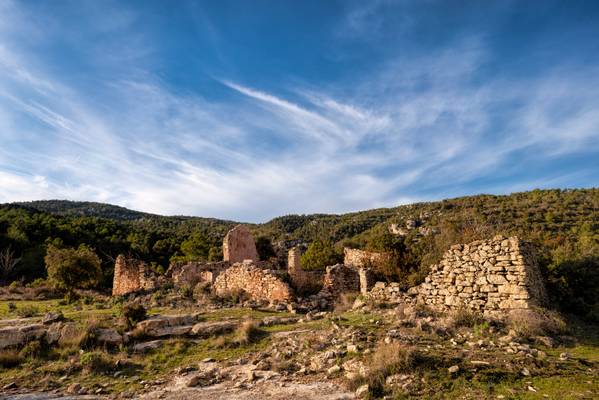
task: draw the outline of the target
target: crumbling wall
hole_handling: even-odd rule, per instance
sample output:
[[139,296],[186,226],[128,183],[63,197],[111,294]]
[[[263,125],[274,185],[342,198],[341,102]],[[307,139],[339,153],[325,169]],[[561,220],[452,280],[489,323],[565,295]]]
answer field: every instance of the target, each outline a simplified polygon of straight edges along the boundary
[[245,260],[258,261],[258,255],[253,237],[247,227],[242,225],[238,225],[230,230],[226,235],[223,242],[223,260],[231,263],[242,262]]
[[337,264],[326,268],[326,273],[323,280],[323,287],[318,296],[330,299],[337,299],[342,293],[351,292],[360,292],[360,277],[358,271],[358,269],[341,264]]
[[222,261],[224,262],[175,262],[170,265],[166,273],[167,277],[171,278],[175,285],[187,285],[194,286],[199,283],[202,282],[213,284],[217,276],[226,269],[231,266],[231,263]]
[[508,310],[529,308],[534,305],[543,305],[547,298],[543,281],[531,246],[515,237],[508,238],[497,236],[490,240],[454,245],[447,251],[439,264],[432,266],[430,273],[423,284],[410,289],[408,293],[416,296],[417,301],[441,310],[449,310],[463,307],[491,314]]
[[219,296],[223,297],[234,293],[243,292],[252,300],[267,301],[271,303],[280,302],[288,302],[293,300],[293,292],[289,285],[271,271],[260,268],[253,263],[249,262],[235,264],[220,274],[216,279],[213,286],[215,293]]
[[292,286],[299,293],[305,293],[310,292],[322,286],[324,273],[321,271],[305,271],[301,265],[301,250],[298,246],[293,248],[288,251],[288,273]]
[[145,262],[131,258],[127,258],[123,255],[119,255],[116,260],[114,272],[112,295],[115,296],[121,295],[142,290],[150,290],[155,289],[158,285],[158,278],[149,268]]
[[346,266],[350,266],[358,268],[361,267],[366,267],[379,266],[387,260],[388,255],[387,253],[375,252],[349,248],[345,247],[344,250],[344,263]]

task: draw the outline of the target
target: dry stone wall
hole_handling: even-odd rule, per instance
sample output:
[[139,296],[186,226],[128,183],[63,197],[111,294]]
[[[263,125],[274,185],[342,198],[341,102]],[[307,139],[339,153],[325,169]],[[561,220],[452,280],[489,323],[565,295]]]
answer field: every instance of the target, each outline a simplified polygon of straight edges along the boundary
[[260,268],[253,263],[249,262],[235,264],[220,274],[216,279],[213,286],[215,293],[219,296],[224,297],[234,293],[244,292],[251,300],[266,301],[270,303],[283,302],[289,302],[293,300],[293,292],[289,285],[271,271]]
[[179,286],[184,285],[194,286],[199,283],[202,282],[213,284],[217,276],[226,269],[231,266],[231,263],[222,261],[224,262],[180,262],[172,263],[166,273],[167,277],[171,278],[174,284]]
[[158,285],[158,278],[149,268],[145,262],[119,255],[116,260],[114,272],[112,295],[117,296],[142,290],[150,290],[155,289]]
[[497,236],[490,240],[454,245],[446,252],[440,264],[433,266],[424,283],[409,290],[408,293],[416,296],[417,301],[441,310],[450,310],[464,307],[490,314],[494,314],[513,309],[523,309],[544,304],[547,298],[542,278],[531,246],[515,237],[506,238],[501,236]]
[[253,237],[247,227],[242,225],[238,225],[230,230],[225,237],[223,243],[223,260],[231,263],[242,262],[245,260],[258,261],[258,255]]
[[358,269],[341,264],[335,264],[337,265],[326,267],[326,273],[323,280],[323,287],[318,296],[329,299],[337,299],[342,293],[351,292],[360,292],[360,277],[358,271]]
[[344,248],[344,263],[346,266],[357,267],[355,268],[377,266],[386,261],[387,259],[387,253],[373,252],[363,250],[348,248]]

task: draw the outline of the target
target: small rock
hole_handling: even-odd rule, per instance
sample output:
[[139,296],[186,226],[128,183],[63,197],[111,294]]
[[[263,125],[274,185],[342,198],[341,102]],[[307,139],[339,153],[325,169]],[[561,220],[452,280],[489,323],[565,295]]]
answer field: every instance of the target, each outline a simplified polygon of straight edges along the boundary
[[340,372],[341,368],[337,365],[334,365],[327,370],[327,374],[330,375],[336,374],[336,373]]
[[78,383],[72,383],[72,384],[68,386],[67,391],[68,393],[73,394],[79,394],[81,390],[81,385]]
[[353,344],[348,344],[347,347],[347,352],[350,353],[358,353],[358,349],[357,345]]
[[210,363],[216,361],[212,358],[206,358],[202,360],[202,363]]
[[4,390],[8,390],[17,388],[17,384],[15,382],[11,382],[11,383],[4,385],[2,389]]
[[64,315],[60,312],[49,312],[44,315],[42,322],[43,324],[47,325],[64,320]]
[[533,386],[528,385],[530,386],[527,386],[527,390],[531,391],[532,392],[537,392],[537,388],[536,390]]
[[564,352],[559,355],[559,359],[562,361],[564,361],[570,358],[570,357],[569,353],[565,352]]
[[246,378],[248,382],[253,382],[256,378],[255,372],[252,370],[248,370]]
[[527,368],[523,368],[521,371],[521,374],[524,376],[530,376],[530,372]]
[[454,365],[448,368],[448,372],[452,374],[457,373],[459,371],[459,367],[458,365]]
[[198,375],[194,375],[186,382],[186,386],[189,387],[194,387],[199,385],[201,381],[201,377]]
[[369,386],[370,385],[366,384],[359,387],[358,388],[355,393],[357,398],[365,397],[369,392]]

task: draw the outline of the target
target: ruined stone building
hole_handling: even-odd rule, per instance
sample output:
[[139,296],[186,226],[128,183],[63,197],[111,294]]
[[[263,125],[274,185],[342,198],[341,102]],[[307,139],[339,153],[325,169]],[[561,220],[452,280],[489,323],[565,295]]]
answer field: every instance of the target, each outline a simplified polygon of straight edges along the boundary
[[249,230],[244,225],[238,225],[230,230],[226,235],[223,242],[223,260],[231,263],[242,262],[246,260],[258,261],[258,255],[254,240]]
[[116,260],[114,272],[112,295],[115,296],[123,295],[142,290],[150,290],[155,289],[158,285],[158,277],[153,273],[145,262],[119,255]]

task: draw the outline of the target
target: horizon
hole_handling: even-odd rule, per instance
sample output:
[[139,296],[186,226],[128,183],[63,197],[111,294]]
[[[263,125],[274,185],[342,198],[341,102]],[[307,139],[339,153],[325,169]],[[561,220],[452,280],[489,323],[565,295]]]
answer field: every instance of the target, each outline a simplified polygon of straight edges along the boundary
[[178,2],[175,7],[162,1],[50,2],[0,0],[0,157],[0,203],[58,199],[106,203],[159,215],[193,216],[259,223],[288,214],[339,214],[482,194],[502,195],[536,189],[598,188],[599,182],[599,4],[582,2],[419,2],[410,1],[338,2]]

